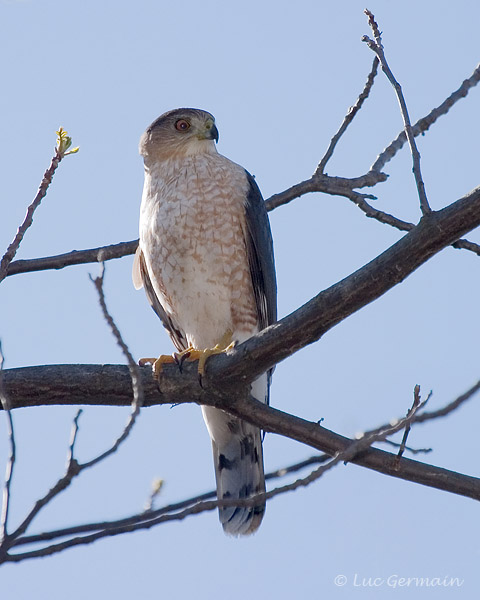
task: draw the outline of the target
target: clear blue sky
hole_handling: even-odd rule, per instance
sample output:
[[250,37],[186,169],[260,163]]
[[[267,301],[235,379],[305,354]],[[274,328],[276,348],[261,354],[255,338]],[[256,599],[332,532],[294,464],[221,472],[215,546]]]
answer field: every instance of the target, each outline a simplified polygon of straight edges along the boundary
[[[213,2],[0,0],[2,200],[0,246],[9,244],[52,154],[57,127],[65,127],[82,150],[64,161],[18,255],[21,259],[135,239],[144,170],[136,146],[144,128],[163,111],[185,105],[203,108],[215,114],[220,132],[219,151],[252,171],[266,197],[310,176],[347,110],[363,87],[373,56],[360,39],[369,33],[361,2]],[[259,533],[247,540],[226,539],[214,513],[72,550],[51,558],[2,567],[0,578],[1,600],[78,600],[86,598],[292,598],[377,598],[392,587],[356,587],[353,579],[398,577],[458,577],[464,584],[458,589],[395,588],[395,598],[476,598],[479,556],[478,503],[348,465],[337,468],[312,487],[272,500]],[[415,383],[434,392],[430,407],[441,407],[479,379],[478,342],[480,331],[478,312],[480,257],[448,248],[394,290],[276,368],[271,404],[349,436],[406,413]],[[84,476],[40,516],[35,531],[91,520],[120,517],[142,509],[153,477],[166,479],[161,502],[175,501],[214,487],[210,443],[197,406],[146,408],[128,442],[114,458]],[[36,364],[125,362],[100,315],[89,273],[98,273],[96,264],[9,278],[0,287],[0,335],[9,368]],[[323,289],[363,265],[401,237],[401,233],[368,219],[346,199],[314,194],[271,213],[279,287],[279,313],[283,317]],[[403,86],[413,121],[424,115],[469,76],[480,59],[478,36],[480,6],[473,2],[404,2],[372,2],[368,5],[379,21],[390,65]],[[479,88],[419,140],[426,189],[434,209],[447,205],[478,185]],[[63,471],[73,408],[40,408],[15,412],[18,460],[13,492],[12,520],[18,520]],[[361,175],[402,127],[393,89],[380,76],[371,97],[326,170],[332,175]],[[135,357],[168,352],[173,348],[142,293],[134,290],[130,277],[132,258],[109,262],[105,286],[109,306]],[[409,438],[412,446],[433,448],[428,462],[478,476],[479,397],[446,420],[416,427]],[[418,220],[419,209],[407,150],[386,167],[391,179],[376,188],[377,206],[406,220]],[[107,446],[123,427],[127,410],[88,408],[81,423],[79,454],[84,461]],[[269,434],[264,442],[267,471],[314,454],[310,449]],[[7,450],[2,419],[0,433],[0,459],[3,466]],[[348,577],[344,588],[333,583],[339,573]]]

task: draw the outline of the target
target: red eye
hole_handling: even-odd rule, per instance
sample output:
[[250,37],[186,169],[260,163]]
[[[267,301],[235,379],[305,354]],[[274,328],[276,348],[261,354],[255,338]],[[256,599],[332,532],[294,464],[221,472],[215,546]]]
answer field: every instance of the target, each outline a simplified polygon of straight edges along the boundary
[[183,119],[178,119],[175,124],[175,128],[179,131],[185,131],[189,129],[190,127],[190,123],[187,121]]

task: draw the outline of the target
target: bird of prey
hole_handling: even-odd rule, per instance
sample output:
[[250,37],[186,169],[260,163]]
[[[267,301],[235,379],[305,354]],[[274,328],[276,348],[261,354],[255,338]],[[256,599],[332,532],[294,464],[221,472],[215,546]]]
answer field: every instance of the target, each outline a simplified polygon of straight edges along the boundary
[[[263,199],[254,178],[243,168],[217,152],[218,132],[213,115],[200,109],[180,108],[163,114],[149,126],[140,141],[140,152],[144,159],[145,177],[140,214],[140,240],[133,268],[133,279],[136,288],[144,287],[149,301],[178,350],[177,360],[199,358],[199,373],[203,372],[207,356],[227,350],[235,343],[241,343],[276,320],[276,282],[271,232]],[[265,491],[261,431],[256,427],[221,410],[204,406],[202,412],[212,442],[218,499],[243,499]],[[259,526],[265,510],[265,501],[251,507],[220,507],[219,517],[226,533],[236,536],[253,533]],[[268,403],[271,371],[252,382],[251,393],[258,401]]]

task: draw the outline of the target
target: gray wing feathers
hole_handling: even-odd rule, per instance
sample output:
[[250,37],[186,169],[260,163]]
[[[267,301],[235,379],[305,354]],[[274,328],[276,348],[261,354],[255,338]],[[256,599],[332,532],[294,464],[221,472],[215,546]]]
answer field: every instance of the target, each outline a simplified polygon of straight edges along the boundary
[[277,294],[272,237],[267,213],[262,195],[252,175],[246,172],[249,183],[249,190],[245,204],[247,231],[247,253],[255,296],[259,326],[260,330],[275,322],[277,317],[277,307],[276,298]]
[[137,255],[139,263],[138,266],[145,291],[150,304],[155,312],[158,316],[173,342],[178,351],[186,350],[187,346],[187,341],[184,333],[178,325],[164,310],[158,298],[151,281],[148,271],[144,256],[141,250],[137,250]]
[[[246,171],[247,178],[249,183],[249,189],[245,203],[247,231],[246,240],[247,253],[250,269],[256,305],[259,330],[263,329],[277,321],[277,290],[272,236],[268,216],[263,198],[253,176]],[[269,394],[271,378],[274,370],[272,367],[267,374],[267,384],[265,397],[258,397],[254,395],[258,400],[269,404]]]

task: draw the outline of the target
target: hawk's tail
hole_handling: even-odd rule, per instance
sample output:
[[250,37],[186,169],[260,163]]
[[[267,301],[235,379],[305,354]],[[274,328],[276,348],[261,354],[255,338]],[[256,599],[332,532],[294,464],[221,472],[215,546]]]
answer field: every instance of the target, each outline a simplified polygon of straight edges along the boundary
[[[222,499],[243,499],[265,491],[261,433],[260,429],[220,410],[209,407],[202,407],[206,423],[212,439],[212,443],[217,489],[217,498]],[[234,536],[251,534],[260,526],[265,510],[265,500],[251,507],[219,507],[219,517],[225,532]]]

